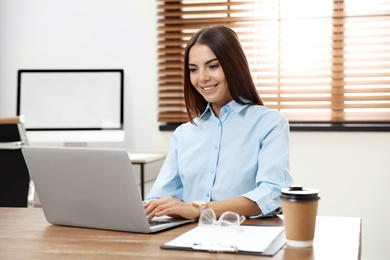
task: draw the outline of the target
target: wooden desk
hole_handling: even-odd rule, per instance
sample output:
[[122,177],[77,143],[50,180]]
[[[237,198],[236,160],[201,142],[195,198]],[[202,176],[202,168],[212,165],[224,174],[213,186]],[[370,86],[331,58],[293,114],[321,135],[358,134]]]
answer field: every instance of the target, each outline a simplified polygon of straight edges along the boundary
[[145,193],[145,181],[144,168],[145,164],[151,163],[154,162],[165,159],[166,155],[165,154],[153,153],[129,153],[129,157],[132,163],[133,164],[140,165],[140,177],[141,195],[142,199],[144,199]]
[[[58,226],[54,226],[47,223],[44,217],[42,209],[38,208],[0,208],[0,259],[139,259],[228,259],[256,259],[263,258],[258,256],[186,251],[160,249],[160,245],[195,227],[196,223],[183,226],[156,234],[143,234]],[[297,260],[314,259],[319,260],[340,259],[344,260],[355,259],[360,259],[361,235],[361,218],[327,217],[318,217],[315,241],[313,248],[291,248],[286,246],[273,257],[262,257],[266,259],[286,259]],[[283,225],[283,218],[276,217],[262,220],[250,220],[246,223],[265,225]]]

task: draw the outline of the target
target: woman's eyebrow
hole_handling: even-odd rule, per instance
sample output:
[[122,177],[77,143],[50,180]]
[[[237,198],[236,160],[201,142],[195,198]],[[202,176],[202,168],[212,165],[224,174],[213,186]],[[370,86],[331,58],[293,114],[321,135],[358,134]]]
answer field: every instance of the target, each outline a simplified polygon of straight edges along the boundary
[[[211,59],[205,62],[205,66],[206,65],[212,62],[217,61],[219,60],[216,58],[212,58],[214,59]],[[188,66],[198,66],[196,64],[188,63]]]
[[208,64],[215,61],[219,61],[218,60],[217,58],[214,58],[206,62],[204,63],[207,64]]

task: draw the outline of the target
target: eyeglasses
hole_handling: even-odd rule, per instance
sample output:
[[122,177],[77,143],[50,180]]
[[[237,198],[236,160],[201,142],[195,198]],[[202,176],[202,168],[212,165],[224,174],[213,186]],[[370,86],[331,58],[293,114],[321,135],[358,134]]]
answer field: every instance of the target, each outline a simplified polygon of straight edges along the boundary
[[242,231],[242,227],[239,225],[246,219],[245,216],[241,216],[235,212],[229,211],[223,213],[217,221],[217,218],[215,212],[210,208],[205,208],[201,213],[199,219],[199,225],[205,227],[219,227],[227,230],[231,230]]

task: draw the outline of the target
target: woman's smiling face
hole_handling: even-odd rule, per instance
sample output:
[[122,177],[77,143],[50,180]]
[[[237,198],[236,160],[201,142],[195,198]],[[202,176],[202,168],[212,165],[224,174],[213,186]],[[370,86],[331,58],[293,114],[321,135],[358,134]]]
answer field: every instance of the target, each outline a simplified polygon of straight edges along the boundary
[[220,108],[222,107],[232,100],[232,99],[224,73],[222,68],[214,53],[207,45],[200,44],[196,44],[189,50],[189,61],[188,65],[190,72],[190,79],[191,83],[207,102],[212,103],[212,107],[215,114],[219,117]]

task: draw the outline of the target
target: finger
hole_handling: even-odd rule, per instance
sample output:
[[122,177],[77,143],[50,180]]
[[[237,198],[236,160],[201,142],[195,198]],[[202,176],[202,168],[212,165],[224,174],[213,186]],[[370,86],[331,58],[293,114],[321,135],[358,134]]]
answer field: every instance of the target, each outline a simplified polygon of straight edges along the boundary
[[154,216],[154,211],[156,211],[156,208],[161,204],[160,199],[155,199],[157,200],[152,200],[145,203],[144,205],[144,209],[149,219],[153,218]]
[[155,216],[162,216],[166,214],[166,209],[170,207],[170,204],[172,204],[172,200],[168,198],[162,198],[154,200],[148,202],[145,206],[146,206],[145,211],[147,215],[149,220],[150,220]]
[[165,212],[165,210],[160,210],[157,208],[155,209],[148,214],[147,215],[148,220],[150,220],[154,218],[155,217],[163,216],[166,215]]
[[173,199],[167,199],[163,198],[165,199],[160,199],[159,201],[155,203],[151,203],[151,204],[148,209],[149,217],[158,216],[162,216],[177,212],[176,211],[177,205],[177,200]]

